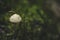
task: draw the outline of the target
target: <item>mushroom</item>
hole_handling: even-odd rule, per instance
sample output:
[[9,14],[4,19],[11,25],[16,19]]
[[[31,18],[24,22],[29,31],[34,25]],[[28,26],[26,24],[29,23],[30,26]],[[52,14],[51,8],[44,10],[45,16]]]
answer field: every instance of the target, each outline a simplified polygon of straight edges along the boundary
[[20,15],[16,14],[14,14],[9,18],[10,22],[14,23],[18,23],[21,22],[22,19]]

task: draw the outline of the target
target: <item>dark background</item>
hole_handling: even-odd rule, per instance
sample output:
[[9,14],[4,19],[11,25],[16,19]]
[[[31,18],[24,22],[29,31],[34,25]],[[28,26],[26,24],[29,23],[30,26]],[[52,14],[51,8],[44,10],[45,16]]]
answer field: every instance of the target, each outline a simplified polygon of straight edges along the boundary
[[[59,2],[60,2],[59,0],[54,1],[52,0],[0,0],[0,40],[60,40],[60,19],[59,21],[60,18],[56,16],[55,12],[57,11],[52,10],[51,3],[52,5],[55,1],[57,5],[60,4]],[[17,23],[15,24],[10,22],[9,20],[10,16],[14,13],[11,12],[11,13],[7,11],[13,11],[17,13],[15,14],[19,14],[21,16],[22,20],[19,24]],[[60,6],[55,6],[58,7]],[[58,8],[57,10],[59,11]]]

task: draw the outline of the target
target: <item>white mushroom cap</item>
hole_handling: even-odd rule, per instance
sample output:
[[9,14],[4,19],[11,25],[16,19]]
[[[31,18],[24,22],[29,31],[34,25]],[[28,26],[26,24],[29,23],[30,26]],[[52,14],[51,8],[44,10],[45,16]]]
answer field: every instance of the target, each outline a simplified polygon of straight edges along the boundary
[[22,19],[20,15],[16,14],[13,14],[9,19],[9,21],[13,23],[17,23],[21,22]]

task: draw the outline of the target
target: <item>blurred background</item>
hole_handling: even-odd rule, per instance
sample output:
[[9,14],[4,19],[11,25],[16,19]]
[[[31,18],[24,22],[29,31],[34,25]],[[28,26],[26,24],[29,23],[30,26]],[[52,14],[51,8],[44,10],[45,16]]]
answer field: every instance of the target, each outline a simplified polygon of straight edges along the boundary
[[[59,6],[57,6],[57,7],[53,4],[57,4],[55,5],[59,4],[59,1],[56,2],[52,0],[0,0],[0,40],[60,40],[60,21],[59,20],[60,18],[54,15],[56,14],[53,13],[60,13],[58,9]],[[17,14],[19,14],[20,15],[22,19],[20,23],[13,23],[9,21],[10,15],[11,17],[13,13],[14,14],[13,12],[9,12],[9,11],[13,11]],[[54,6],[51,5],[52,3],[53,5]],[[56,8],[56,11],[55,9]]]

